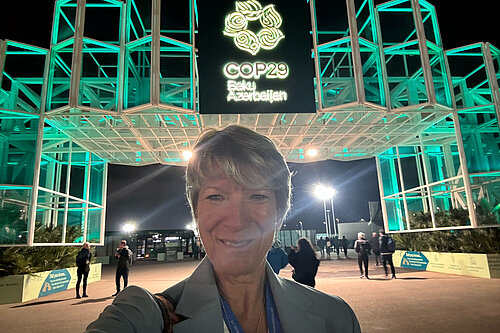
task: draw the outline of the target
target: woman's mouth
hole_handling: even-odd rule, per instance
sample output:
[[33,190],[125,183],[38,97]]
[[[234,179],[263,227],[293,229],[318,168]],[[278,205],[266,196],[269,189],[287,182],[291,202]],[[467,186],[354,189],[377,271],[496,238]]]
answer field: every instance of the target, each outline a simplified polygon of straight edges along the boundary
[[237,249],[246,247],[246,246],[252,242],[252,240],[220,240],[224,245],[230,248]]

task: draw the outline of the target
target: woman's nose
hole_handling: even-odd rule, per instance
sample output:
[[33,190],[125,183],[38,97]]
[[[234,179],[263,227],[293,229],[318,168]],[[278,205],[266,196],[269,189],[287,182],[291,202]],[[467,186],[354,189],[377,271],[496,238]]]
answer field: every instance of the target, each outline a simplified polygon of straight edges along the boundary
[[240,195],[236,195],[229,200],[224,212],[225,218],[225,222],[227,226],[237,229],[245,227],[249,220],[249,215],[248,208],[243,199]]

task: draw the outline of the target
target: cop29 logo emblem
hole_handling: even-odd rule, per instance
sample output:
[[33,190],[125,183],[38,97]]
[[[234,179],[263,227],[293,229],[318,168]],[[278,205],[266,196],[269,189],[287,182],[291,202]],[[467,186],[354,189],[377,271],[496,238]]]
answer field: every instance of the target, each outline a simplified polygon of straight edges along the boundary
[[[279,30],[282,24],[282,17],[275,9],[273,4],[268,5],[263,8],[261,4],[255,0],[237,1],[235,4],[236,10],[225,17],[225,28],[222,34],[234,38],[234,42],[237,47],[242,50],[250,53],[255,56],[261,49],[270,50],[276,47],[281,39],[285,37],[283,33]],[[258,20],[262,28],[256,33],[248,29],[249,22]]]

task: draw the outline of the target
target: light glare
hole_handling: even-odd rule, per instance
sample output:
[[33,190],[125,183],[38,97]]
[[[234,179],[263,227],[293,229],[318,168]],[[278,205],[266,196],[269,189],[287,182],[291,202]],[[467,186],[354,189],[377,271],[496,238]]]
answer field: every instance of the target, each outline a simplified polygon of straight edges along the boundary
[[318,150],[313,148],[307,150],[307,155],[311,157],[314,157],[318,155]]
[[333,188],[322,185],[317,185],[315,189],[315,194],[319,199],[326,200],[332,198],[335,194],[336,192]]
[[132,223],[128,223],[124,225],[123,224],[122,229],[123,231],[129,233],[134,231],[135,229],[135,225],[131,224]]

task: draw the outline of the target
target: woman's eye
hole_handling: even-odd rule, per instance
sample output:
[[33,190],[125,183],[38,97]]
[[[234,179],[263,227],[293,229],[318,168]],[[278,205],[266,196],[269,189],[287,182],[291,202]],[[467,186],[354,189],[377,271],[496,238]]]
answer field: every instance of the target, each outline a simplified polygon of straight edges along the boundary
[[268,198],[266,195],[262,194],[252,194],[251,197],[251,199],[256,200],[264,200]]
[[221,198],[223,197],[219,194],[210,194],[212,195],[208,195],[207,198],[209,200],[213,200],[215,201],[223,199]]

